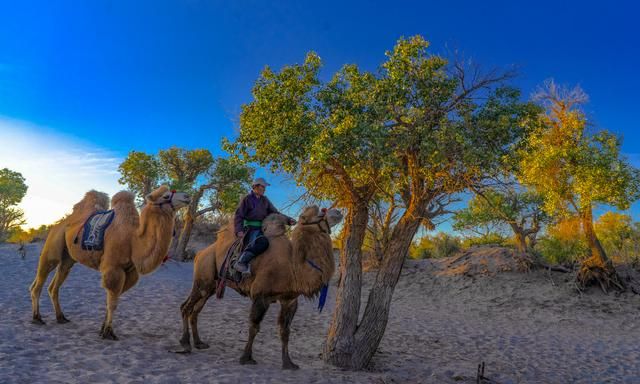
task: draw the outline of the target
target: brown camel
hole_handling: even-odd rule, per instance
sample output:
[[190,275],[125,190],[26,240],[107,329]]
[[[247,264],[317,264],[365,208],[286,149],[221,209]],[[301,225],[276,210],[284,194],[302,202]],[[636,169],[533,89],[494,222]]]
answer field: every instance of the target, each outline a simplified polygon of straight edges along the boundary
[[190,199],[186,193],[169,191],[168,187],[162,186],[146,196],[146,204],[139,215],[134,203],[134,195],[126,191],[116,192],[111,201],[111,206],[115,213],[113,221],[105,232],[103,250],[99,251],[83,250],[79,241],[73,241],[82,236],[83,224],[95,211],[108,209],[108,196],[101,192],[89,191],[80,202],[75,205],[70,216],[63,219],[51,228],[41,254],[36,276],[30,288],[32,301],[33,322],[37,324],[45,324],[40,315],[39,300],[42,288],[50,272],[57,267],[57,271],[48,289],[55,311],[58,324],[68,322],[61,309],[58,298],[58,292],[74,264],[78,262],[90,268],[101,271],[102,277],[102,284],[107,294],[106,316],[100,331],[102,338],[116,340],[112,325],[112,320],[117,304],[119,296],[136,284],[140,274],[147,274],[155,270],[161,263],[166,254],[172,235],[176,210],[188,204]]
[[[291,323],[297,309],[297,298],[301,295],[312,297],[318,294],[324,284],[328,283],[335,269],[329,228],[341,221],[342,215],[338,210],[320,211],[316,205],[305,208],[289,240],[285,234],[286,217],[278,214],[272,214],[263,221],[263,230],[269,241],[269,248],[253,260],[251,265],[252,275],[243,279],[239,284],[229,286],[252,300],[250,315],[249,338],[240,360],[240,364],[257,364],[252,357],[252,345],[262,320],[271,303],[278,301],[281,306],[278,322],[282,346],[282,369],[295,369],[299,367],[291,361],[288,350],[288,343]],[[229,224],[220,234],[216,242],[198,253],[195,258],[193,287],[189,296],[181,306],[183,322],[183,334],[179,344],[185,349],[179,352],[187,353],[191,351],[189,324],[191,327],[195,348],[202,349],[210,347],[199,339],[197,320],[199,314],[209,297],[215,293],[219,270],[228,251],[235,239],[233,225]]]

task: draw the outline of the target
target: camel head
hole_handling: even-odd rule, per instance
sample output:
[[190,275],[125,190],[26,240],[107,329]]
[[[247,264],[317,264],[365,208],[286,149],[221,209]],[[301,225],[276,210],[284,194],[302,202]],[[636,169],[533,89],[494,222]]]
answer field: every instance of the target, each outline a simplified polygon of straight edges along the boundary
[[321,209],[316,205],[312,205],[304,208],[302,213],[299,217],[299,223],[302,225],[309,225],[314,224],[323,225],[324,222],[328,226],[325,231],[330,232],[330,228],[338,224],[342,220],[343,216],[341,212],[337,209],[333,208],[329,209]]
[[288,222],[287,216],[278,213],[274,213],[269,215],[263,220],[262,225],[262,229],[265,236],[270,237],[278,236],[284,234],[286,231],[286,226]]
[[188,205],[191,201],[190,196],[186,193],[182,192],[178,192],[174,190],[169,190],[168,187],[163,185],[158,188],[147,195],[146,198],[147,203],[158,206],[164,209],[164,207],[169,207],[175,211],[179,209]]

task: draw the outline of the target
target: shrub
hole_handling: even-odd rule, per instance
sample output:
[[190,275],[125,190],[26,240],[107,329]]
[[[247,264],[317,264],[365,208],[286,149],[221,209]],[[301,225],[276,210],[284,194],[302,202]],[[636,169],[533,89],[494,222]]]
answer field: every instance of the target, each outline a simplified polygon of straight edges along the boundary
[[442,258],[451,256],[460,250],[461,246],[461,243],[458,237],[442,232],[432,236],[428,235],[421,238],[414,242],[410,248],[409,252],[409,256],[414,259],[435,258]]
[[587,257],[589,250],[585,242],[579,239],[567,240],[552,236],[546,236],[539,240],[536,247],[537,252],[548,262],[552,264],[571,264]]

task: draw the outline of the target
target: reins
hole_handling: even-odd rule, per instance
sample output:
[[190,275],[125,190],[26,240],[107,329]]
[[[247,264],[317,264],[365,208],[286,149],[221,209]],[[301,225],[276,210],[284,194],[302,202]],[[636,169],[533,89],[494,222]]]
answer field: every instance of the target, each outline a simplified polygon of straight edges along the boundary
[[[306,223],[302,223],[300,224],[304,226],[311,225],[318,225],[319,229],[323,232],[328,233],[326,234],[331,234],[331,230],[329,225],[327,221],[326,215],[316,221]],[[326,231],[321,225],[322,221],[326,223]]]

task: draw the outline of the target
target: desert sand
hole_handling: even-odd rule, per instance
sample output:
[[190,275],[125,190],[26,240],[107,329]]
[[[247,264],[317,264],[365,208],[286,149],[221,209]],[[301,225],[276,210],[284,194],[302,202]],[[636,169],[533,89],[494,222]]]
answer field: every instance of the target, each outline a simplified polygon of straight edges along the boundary
[[[247,336],[249,300],[228,289],[222,301],[211,298],[200,317],[200,334],[212,347],[185,356],[168,352],[178,345],[181,328],[179,306],[191,288],[192,264],[169,261],[123,296],[116,313],[114,327],[120,341],[103,340],[97,335],[105,312],[105,296],[98,273],[80,265],[75,266],[61,291],[61,305],[71,323],[57,325],[48,296],[44,293],[41,301],[44,326],[31,324],[31,308],[28,288],[34,276],[41,244],[28,244],[26,259],[22,260],[15,245],[0,245],[0,383],[237,383],[476,383],[477,364],[485,362],[485,376],[495,383],[640,383],[640,296],[630,293],[607,295],[596,289],[581,293],[576,290],[572,275],[539,270],[526,273],[514,272],[515,264],[504,250],[482,250],[442,260],[407,261],[395,292],[388,326],[378,352],[368,370],[359,372],[346,371],[324,364],[319,356],[335,301],[336,285],[331,286],[326,309],[318,315],[315,302],[302,300],[292,327],[290,347],[292,359],[302,368],[294,372],[280,370],[280,346],[276,323],[278,309],[275,305],[269,311],[254,345],[255,366],[240,366],[238,361]],[[369,286],[375,275],[370,272],[364,275]],[[364,288],[363,305],[367,302]]]

